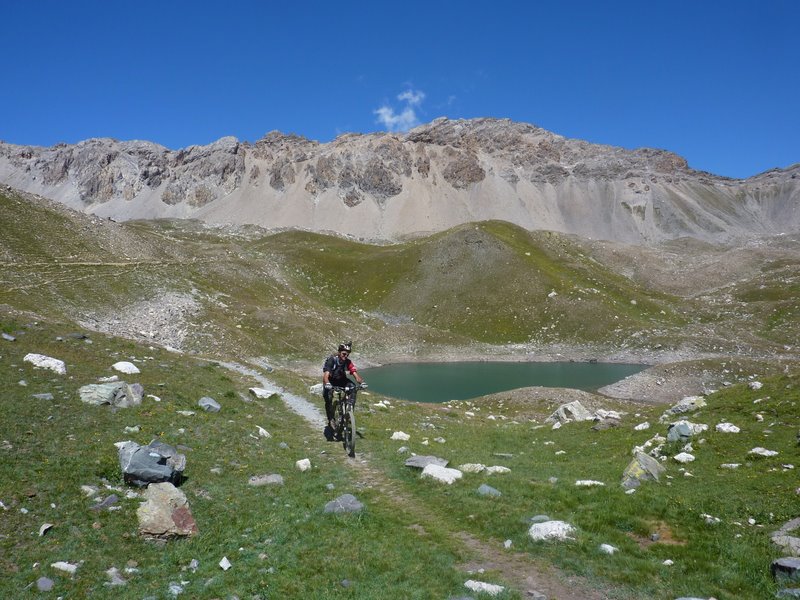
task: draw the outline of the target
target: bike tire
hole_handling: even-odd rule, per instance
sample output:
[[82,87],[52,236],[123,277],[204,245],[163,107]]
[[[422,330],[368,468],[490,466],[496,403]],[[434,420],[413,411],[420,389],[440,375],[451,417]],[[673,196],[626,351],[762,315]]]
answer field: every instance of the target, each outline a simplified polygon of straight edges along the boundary
[[355,457],[355,439],[356,435],[355,430],[355,418],[351,409],[350,411],[345,411],[343,418],[342,438],[343,446],[349,457]]

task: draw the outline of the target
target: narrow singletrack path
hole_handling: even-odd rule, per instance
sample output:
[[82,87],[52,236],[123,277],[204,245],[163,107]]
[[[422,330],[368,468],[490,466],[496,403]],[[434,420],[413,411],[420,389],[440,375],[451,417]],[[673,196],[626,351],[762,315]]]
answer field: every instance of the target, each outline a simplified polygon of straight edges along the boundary
[[[467,532],[452,529],[422,503],[402,488],[401,484],[387,477],[382,471],[371,466],[368,452],[358,451],[356,459],[349,459],[342,453],[342,459],[356,472],[359,485],[379,492],[397,513],[407,515],[408,526],[424,537],[430,531],[442,532],[470,559],[458,567],[471,574],[471,578],[480,579],[481,570],[499,573],[507,586],[515,590],[524,598],[537,598],[537,593],[551,600],[605,600],[610,597],[601,590],[595,589],[586,581],[578,577],[568,577],[559,573],[555,567],[536,559],[528,553],[516,552],[505,548],[502,541],[481,539]],[[307,399],[286,391],[255,369],[235,363],[216,361],[221,365],[244,376],[253,377],[263,387],[277,392],[286,406],[293,412],[304,418],[314,429],[319,430],[325,425],[325,418],[318,406]]]

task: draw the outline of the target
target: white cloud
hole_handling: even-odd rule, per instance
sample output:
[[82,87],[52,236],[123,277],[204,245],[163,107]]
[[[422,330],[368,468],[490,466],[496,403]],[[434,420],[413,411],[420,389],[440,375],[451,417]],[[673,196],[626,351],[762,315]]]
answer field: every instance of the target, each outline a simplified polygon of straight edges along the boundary
[[406,131],[420,124],[415,108],[420,106],[425,97],[425,93],[418,90],[408,89],[397,96],[397,100],[404,103],[405,106],[397,113],[393,107],[386,104],[372,112],[377,115],[377,121],[383,125],[389,131],[395,132]]
[[425,97],[425,93],[421,91],[409,90],[402,93],[397,96],[397,100],[406,101],[411,106],[419,105]]

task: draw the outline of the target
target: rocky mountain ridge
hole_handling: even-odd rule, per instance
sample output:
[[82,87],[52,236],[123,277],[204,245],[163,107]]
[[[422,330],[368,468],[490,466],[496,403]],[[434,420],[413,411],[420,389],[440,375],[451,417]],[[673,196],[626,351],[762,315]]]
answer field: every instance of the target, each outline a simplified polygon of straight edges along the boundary
[[532,230],[553,230],[593,238],[648,245],[685,236],[712,242],[800,231],[800,165],[769,171],[743,181],[691,170],[684,159],[667,151],[644,148],[631,150],[568,139],[530,124],[494,119],[452,120],[441,118],[403,134],[345,134],[326,144],[274,131],[252,144],[229,136],[206,146],[192,146],[175,151],[151,142],[92,139],[73,145],[60,144],[49,148],[0,144],[0,183],[60,201],[71,208],[115,219],[193,218],[216,224],[255,224],[270,229],[294,228],[344,234],[370,240],[388,241],[444,230],[466,222],[502,219]]

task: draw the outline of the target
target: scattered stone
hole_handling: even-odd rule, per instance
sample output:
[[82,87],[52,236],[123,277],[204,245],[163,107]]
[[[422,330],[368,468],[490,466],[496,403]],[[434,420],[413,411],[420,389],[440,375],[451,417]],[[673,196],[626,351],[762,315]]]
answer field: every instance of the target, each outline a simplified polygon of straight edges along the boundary
[[529,519],[530,524],[531,523],[542,523],[547,522],[553,520],[547,515],[535,515]]
[[493,466],[486,467],[486,473],[490,475],[495,474],[503,474],[511,472],[511,470],[504,466],[497,465]]
[[465,587],[471,591],[478,593],[485,593],[491,596],[495,596],[504,592],[505,588],[502,586],[474,580],[469,580],[464,583]]
[[729,469],[736,469],[740,467],[742,465],[739,463],[725,463],[720,465],[720,468]]
[[110,567],[106,572],[106,574],[109,579],[109,586],[123,586],[127,584],[127,582],[121,575],[120,571],[115,567]]
[[390,439],[393,440],[403,441],[407,441],[410,439],[410,435],[401,431],[398,431],[393,433]]
[[779,453],[776,451],[768,450],[762,447],[757,447],[752,449],[748,453],[749,455],[753,455],[765,457],[772,457],[777,455]]
[[16,341],[16,338],[13,336],[4,332],[1,335],[3,339],[7,341],[12,342]]
[[604,543],[599,546],[600,551],[606,554],[611,555],[612,555],[618,551],[618,548],[615,547],[611,545]]
[[250,395],[257,399],[266,399],[274,395],[278,394],[278,392],[274,390],[263,388],[255,387],[251,387],[248,391]]
[[658,482],[660,477],[666,470],[656,459],[642,452],[636,452],[635,457],[623,472],[622,485],[625,488],[630,489],[638,487],[643,481],[654,481]]
[[800,557],[800,537],[789,535],[793,530],[800,529],[800,518],[796,518],[786,523],[777,531],[771,537],[772,542],[781,548],[785,552],[794,557]]
[[590,487],[605,486],[605,483],[599,481],[593,480],[578,480],[574,483],[576,487]]
[[450,461],[434,456],[416,455],[409,458],[405,461],[405,466],[409,467],[422,469],[426,468],[430,463],[442,467],[447,467]]
[[687,452],[681,452],[673,457],[674,460],[683,464],[694,461],[695,457],[691,454]]
[[431,478],[437,481],[450,485],[463,476],[462,472],[456,469],[448,468],[432,463],[431,463],[424,467],[421,477],[424,478]]
[[52,370],[58,374],[62,375],[66,374],[66,367],[64,361],[40,354],[32,353],[28,353],[23,359],[23,361],[31,363],[34,367]]
[[127,361],[120,361],[112,365],[112,368],[124,374],[139,374],[140,370],[132,363]]
[[282,486],[284,483],[283,477],[278,474],[270,474],[266,475],[253,476],[248,479],[248,485],[256,487],[264,486],[269,485],[277,485]]
[[558,540],[563,541],[572,539],[571,534],[575,533],[575,528],[571,525],[565,522],[556,520],[536,523],[531,526],[528,532],[529,537],[534,541],[547,540]]
[[54,586],[53,580],[43,576],[38,579],[36,583],[38,591],[48,592],[52,590]]
[[112,494],[107,497],[103,499],[98,498],[98,502],[90,508],[91,510],[100,511],[98,510],[109,509],[117,503],[119,499],[117,495]]
[[753,381],[748,384],[750,389],[753,390],[759,390],[763,387],[763,383],[762,383],[758,381]]
[[344,513],[357,513],[363,510],[364,505],[351,494],[345,494],[327,503],[324,508],[325,513],[343,514]]
[[794,557],[784,557],[773,561],[770,568],[773,577],[777,582],[796,581],[800,581],[800,558]]
[[459,466],[458,469],[466,473],[478,473],[486,470],[486,466],[482,464],[472,463],[468,463]]
[[670,420],[673,416],[688,412],[692,412],[706,406],[706,402],[704,398],[700,396],[689,396],[683,398],[680,402],[668,409],[660,418],[660,423],[665,423]]
[[295,464],[297,469],[303,472],[307,471],[311,469],[311,464],[310,460],[306,458],[306,459],[297,460]]
[[109,405],[120,408],[126,408],[140,405],[143,397],[143,388],[139,383],[129,384],[120,381],[97,384],[91,384],[83,386],[78,390],[82,402],[92,405]]
[[203,397],[198,401],[198,405],[207,412],[220,412],[221,408],[220,404],[210,397]]
[[730,423],[724,422],[726,423],[720,423],[716,425],[715,429],[717,432],[728,433],[740,433],[740,428]]
[[119,460],[125,482],[131,484],[142,487],[152,483],[169,482],[173,484],[180,484],[186,464],[186,457],[171,446],[156,439],[146,446],[141,446],[133,441],[123,442],[119,448]]
[[501,492],[494,488],[486,484],[483,484],[478,488],[477,493],[482,496],[487,496],[498,497],[502,496]]
[[40,526],[39,531],[39,537],[43,537],[47,531],[49,531],[53,526],[54,528],[54,524],[50,523],[45,523]]
[[270,433],[260,426],[257,426],[257,429],[259,437],[271,438],[272,437]]
[[164,539],[175,537],[186,537],[196,534],[198,530],[196,523],[191,513],[185,494],[169,482],[150,484],[144,494],[145,501],[137,510],[137,515],[139,522],[139,531],[143,536]]
[[54,397],[52,393],[40,393],[38,394],[34,394],[31,396],[35,399],[40,400],[50,401],[54,400]]
[[650,428],[650,423],[648,422],[644,422],[634,427],[634,430],[638,431],[642,431],[646,430]]
[[219,566],[225,571],[229,570],[232,566],[232,565],[227,557],[223,557],[219,562]]
[[73,575],[77,571],[78,565],[77,565],[62,561],[51,563],[51,567],[55,569],[70,574],[68,575]]

